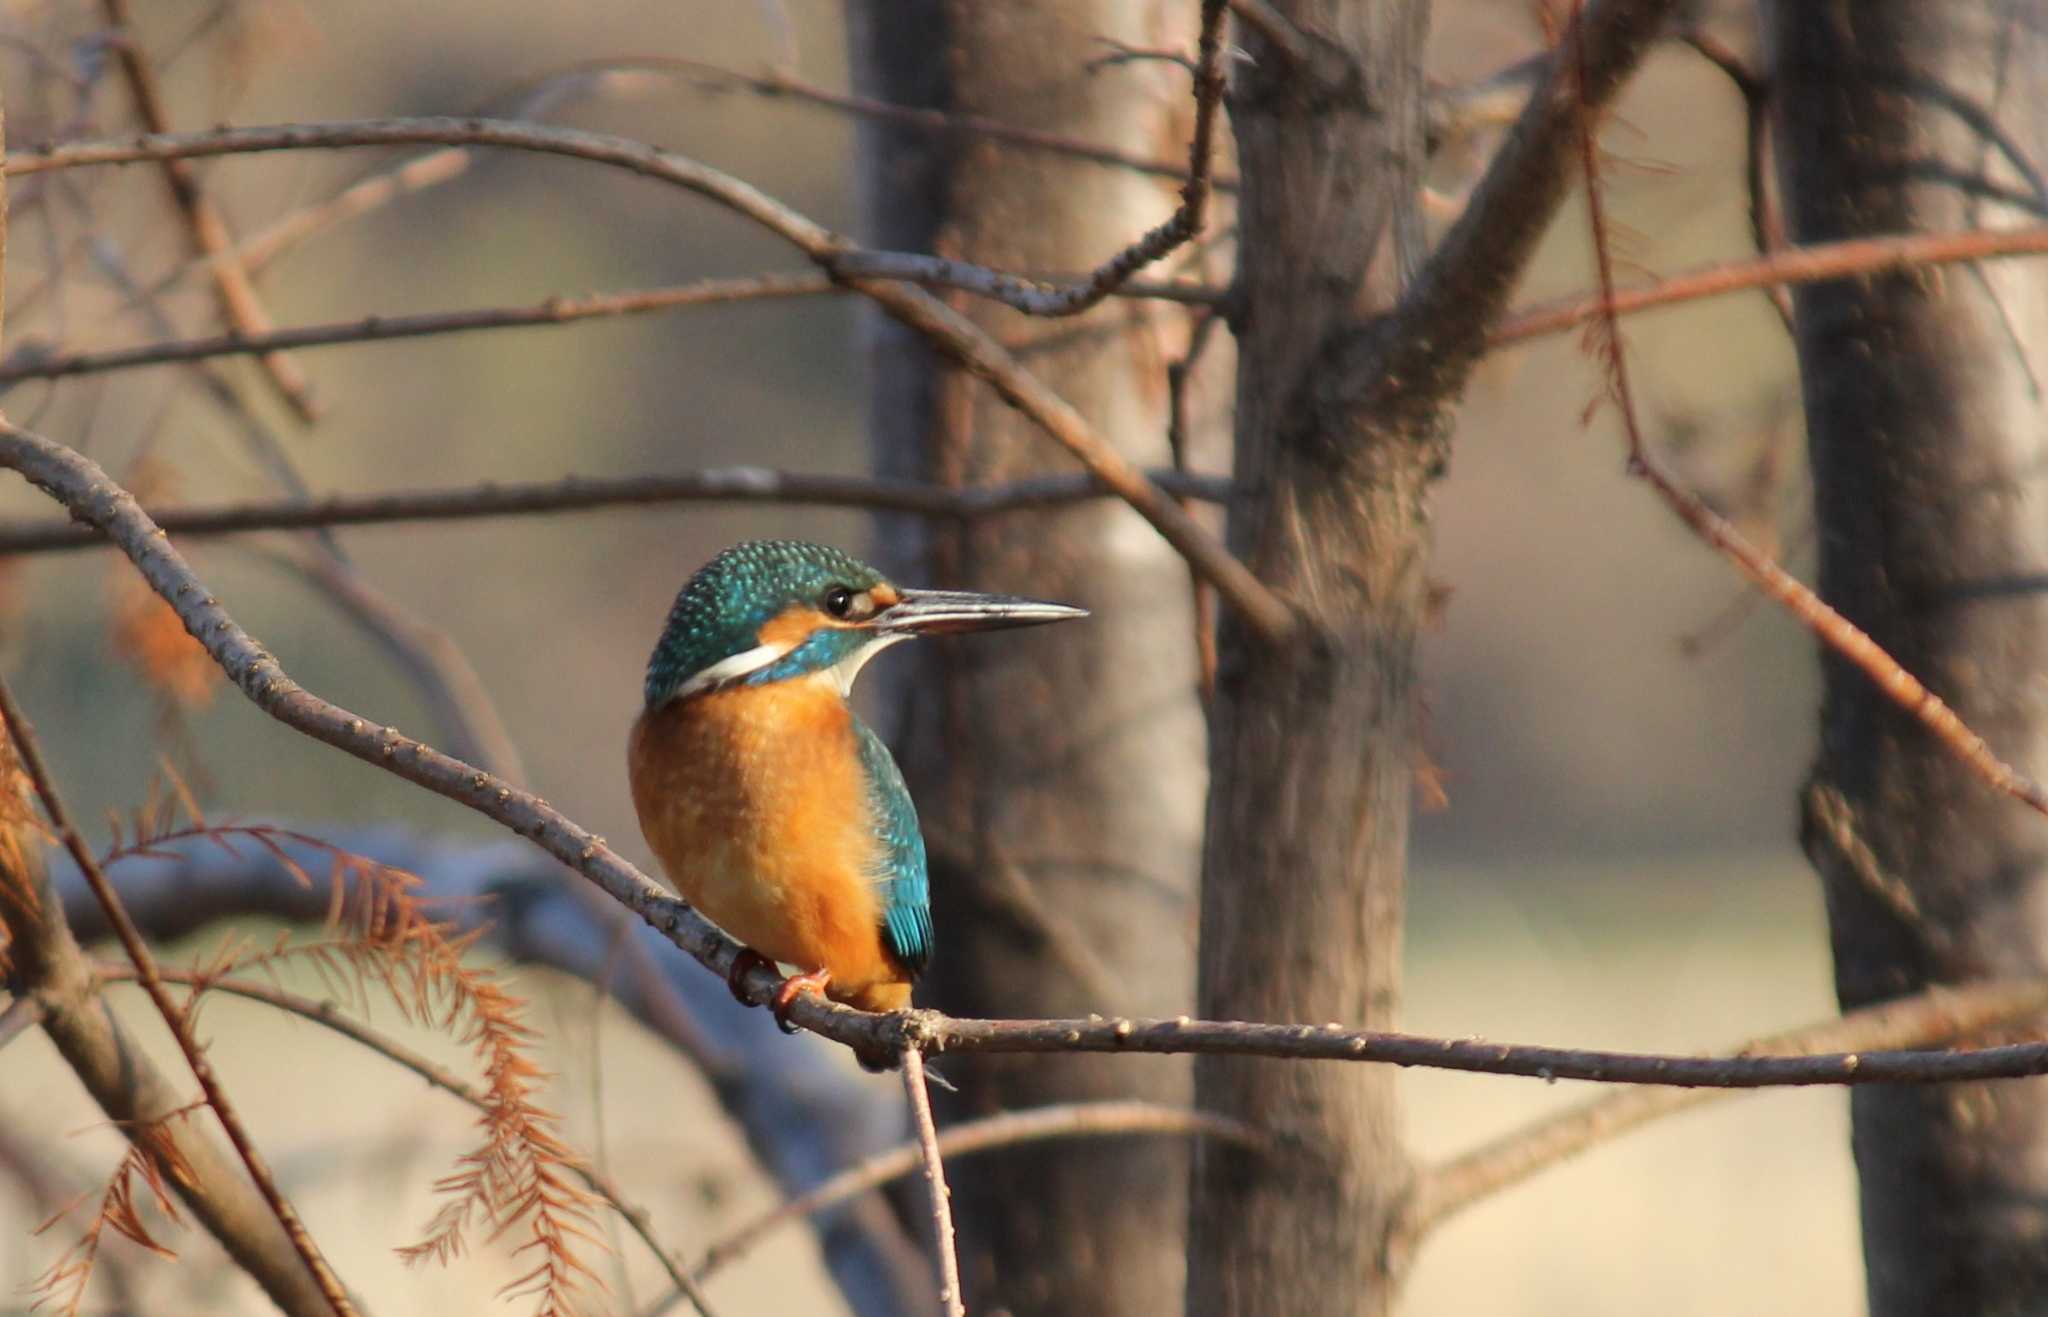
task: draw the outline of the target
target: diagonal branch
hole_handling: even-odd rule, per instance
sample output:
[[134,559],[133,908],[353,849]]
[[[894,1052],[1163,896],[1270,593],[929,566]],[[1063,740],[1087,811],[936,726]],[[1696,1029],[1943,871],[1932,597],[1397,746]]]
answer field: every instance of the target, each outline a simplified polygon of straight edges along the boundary
[[1488,345],[1487,330],[1500,313],[1562,203],[1579,166],[1577,146],[1655,41],[1679,0],[1603,0],[1576,14],[1507,140],[1487,170],[1468,205],[1391,314],[1339,337],[1331,346],[1319,395],[1339,408],[1395,416],[1435,415],[1456,396]]
[[[427,144],[491,146],[563,156],[605,164],[695,192],[784,238],[829,273],[856,245],[738,179],[699,162],[627,139],[560,128],[488,120],[430,118],[301,124],[77,143],[7,156],[8,177],[84,165],[203,157],[265,151]],[[1017,407],[1159,531],[1266,642],[1277,643],[1293,632],[1293,611],[1233,557],[1225,546],[1101,437],[1073,407],[1029,371],[991,335],[925,291],[895,281],[848,277],[847,282]]]
[[[2048,1074],[2048,1043],[2037,1042],[1945,1052],[1902,1051],[1793,1057],[1693,1057],[1507,1044],[1325,1026],[1178,1019],[963,1020],[927,1010],[868,1015],[804,993],[791,1010],[792,1020],[878,1064],[892,1064],[907,1044],[952,1052],[1210,1054],[1365,1062],[1598,1082],[1722,1088],[1951,1082]],[[353,714],[302,688],[234,621],[132,498],[86,457],[51,441],[0,421],[0,460],[115,540],[242,692],[262,710],[293,728],[492,818],[585,876],[714,973],[729,978],[740,947],[613,852],[604,841],[536,797],[388,728]],[[754,1005],[771,1001],[782,980],[769,968],[755,966],[737,980],[741,991]]]
[[[1920,725],[1985,784],[2048,816],[2048,788],[1996,755],[1987,742],[1951,706],[1861,629],[1785,569],[1697,495],[1668,474],[1644,440],[1633,399],[1627,355],[1612,308],[1616,280],[1590,123],[1579,140],[1587,182],[1585,196],[1602,308],[1592,324],[1593,345],[1604,365],[1607,395],[1616,406],[1626,438],[1629,472],[1645,480],[1659,497],[1705,544],[1726,556],[1752,582],[1843,659],[1866,674],[1878,690]],[[1588,63],[1582,46],[1570,68],[1582,71]],[[1570,35],[1584,41],[1584,25],[1575,22]]]
[[[96,860],[72,823],[43,760],[33,729],[4,681],[0,679],[0,715],[20,764],[29,776],[58,840],[72,855],[135,968],[135,975],[162,1016],[229,1141],[303,1264],[325,1303],[339,1317],[354,1317],[354,1305],[276,1180],[234,1107],[186,1018],[158,976],[156,961]],[[281,1278],[267,1278],[236,1250],[236,1258],[267,1287],[286,1282]],[[61,923],[61,907],[45,895],[52,917]],[[272,1296],[285,1304],[285,1297],[272,1287]],[[78,953],[78,944],[71,942],[69,952]]]
[[[1413,1248],[1447,1218],[1578,1153],[1662,1117],[1688,1110],[1728,1094],[1723,1089],[1637,1088],[1603,1096],[1550,1115],[1419,1173],[1393,1233],[1395,1248]],[[2048,1001],[2048,985],[2037,983],[1991,983],[1960,988],[1940,987],[1793,1031],[1751,1040],[1731,1050],[1740,1055],[1802,1055],[1847,1049],[1914,1047],[1967,1037],[2037,1014]]]
[[1172,216],[1100,266],[1084,279],[1061,287],[1039,284],[1006,275],[987,280],[988,271],[953,260],[902,253],[845,252],[831,267],[841,277],[903,278],[967,288],[1029,314],[1053,317],[1077,315],[1099,304],[1143,268],[1173,251],[1201,231],[1209,199],[1216,123],[1226,84],[1221,69],[1222,33],[1226,0],[1202,0],[1202,20],[1195,68],[1195,119],[1188,172],[1181,199]]
[[1489,340],[1491,347],[1558,332],[1595,321],[1608,313],[1620,315],[1738,291],[1879,274],[1912,268],[2048,253],[2048,226],[1855,239],[1780,249],[1764,257],[1708,263],[1641,286],[1615,288],[1605,295],[1598,290],[1529,306],[1506,317],[1494,327]]
[[[234,241],[216,204],[202,191],[194,169],[183,160],[164,160],[162,169],[173,199],[185,219],[195,248],[211,265],[222,313],[238,333],[265,334],[274,327],[234,249]],[[139,44],[127,0],[101,0],[108,23],[118,31],[117,57],[144,125],[150,133],[167,133],[170,128],[165,102],[153,68]],[[260,355],[261,366],[283,399],[302,420],[311,423],[316,417],[309,382],[296,365],[279,351]]]

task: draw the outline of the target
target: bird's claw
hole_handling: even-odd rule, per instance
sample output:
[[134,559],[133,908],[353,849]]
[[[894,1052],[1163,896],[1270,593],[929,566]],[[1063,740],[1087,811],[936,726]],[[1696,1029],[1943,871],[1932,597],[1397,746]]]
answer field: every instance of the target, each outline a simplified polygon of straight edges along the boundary
[[756,967],[773,969],[773,965],[764,956],[750,948],[743,947],[736,955],[727,976],[729,990],[737,1001],[745,1007],[753,1004],[746,994],[744,983],[746,976]]
[[830,971],[822,969],[788,976],[778,988],[771,1004],[771,1009],[779,1028],[787,1034],[799,1033],[799,1027],[791,1023],[788,1017],[798,997],[808,991],[823,994],[830,982]]

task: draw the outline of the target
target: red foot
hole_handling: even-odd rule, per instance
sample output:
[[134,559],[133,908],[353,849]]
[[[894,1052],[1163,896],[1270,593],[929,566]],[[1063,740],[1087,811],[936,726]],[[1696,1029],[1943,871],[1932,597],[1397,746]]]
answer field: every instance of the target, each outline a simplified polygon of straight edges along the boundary
[[786,1034],[795,1034],[800,1030],[788,1020],[788,1015],[798,997],[807,991],[822,995],[831,981],[830,971],[821,969],[791,976],[785,979],[776,992],[771,1008],[779,1026]]
[[736,956],[728,974],[728,987],[734,997],[742,1006],[749,1006],[753,1004],[746,995],[743,983],[746,976],[756,967],[773,969],[774,965],[759,953],[749,948],[742,948]]

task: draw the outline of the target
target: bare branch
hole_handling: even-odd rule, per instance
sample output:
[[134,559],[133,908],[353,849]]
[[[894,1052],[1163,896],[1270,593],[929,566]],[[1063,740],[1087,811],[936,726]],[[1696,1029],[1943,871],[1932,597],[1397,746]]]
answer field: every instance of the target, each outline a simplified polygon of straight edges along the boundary
[[447,632],[411,614],[341,558],[317,545],[304,552],[265,555],[313,586],[321,599],[354,620],[409,675],[459,755],[500,776],[525,786],[527,780],[522,757],[480,675]]
[[[223,314],[238,333],[263,335],[274,327],[244,267],[235,259],[233,238],[220,211],[201,188],[190,164],[180,160],[165,160],[162,168],[173,199],[186,222],[195,249],[209,261]],[[153,67],[139,43],[127,0],[101,0],[109,24],[118,31],[117,57],[146,131],[159,134],[170,131],[169,118]],[[308,379],[288,357],[274,351],[260,355],[262,367],[282,398],[304,422],[317,419]]]
[[[1844,659],[1864,672],[1881,692],[1930,733],[1983,782],[2048,816],[2048,789],[2000,758],[1956,711],[1870,637],[1740,533],[1734,526],[1666,472],[1644,440],[1633,399],[1627,356],[1613,309],[1615,281],[1597,164],[1597,150],[1589,123],[1579,139],[1587,182],[1585,193],[1602,309],[1592,324],[1595,348],[1605,368],[1608,395],[1617,407],[1626,437],[1630,472],[1644,479],[1672,511],[1709,546],[1723,554],[1759,588]],[[1587,66],[1584,23],[1575,22],[1567,38],[1581,42],[1569,67],[1579,77]]]
[[906,1045],[900,1055],[901,1077],[911,1112],[932,1212],[940,1306],[947,1317],[965,1317],[949,1191],[944,1174],[942,1156],[926,1087],[922,1051],[916,1044]]
[[[643,69],[679,74],[709,87],[743,89],[767,98],[783,98],[940,137],[969,136],[1020,148],[1182,182],[1188,178],[1188,171],[1177,163],[1155,160],[1100,145],[979,116],[904,105],[823,89],[776,68],[754,76],[689,59],[634,56],[598,61],[598,67]],[[1213,186],[1220,191],[1236,190],[1237,180],[1227,177],[1214,180]]]
[[49,821],[93,891],[137,973],[137,977],[178,1044],[224,1132],[337,1317],[353,1317],[355,1310],[346,1292],[275,1179],[193,1033],[188,1018],[164,987],[152,953],[72,822],[43,761],[33,729],[15,701],[7,682],[0,678],[0,713],[24,771],[33,783]]
[[[1099,1101],[1056,1105],[1011,1111],[952,1125],[937,1136],[941,1155],[956,1157],[1047,1139],[1187,1134],[1220,1139],[1249,1147],[1262,1147],[1269,1141],[1259,1132],[1226,1117],[1141,1101]],[[780,1226],[828,1209],[916,1170],[925,1159],[921,1144],[915,1140],[883,1151],[730,1230],[711,1243],[690,1271],[700,1282],[745,1254],[763,1237]]]
[[[1414,1247],[1445,1219],[1584,1150],[1653,1121],[1727,1095],[1726,1090],[1638,1088],[1599,1097],[1545,1117],[1420,1173],[1393,1233],[1399,1247]],[[1988,983],[1955,988],[1942,987],[1795,1030],[1752,1040],[1730,1050],[1740,1056],[1802,1055],[1848,1049],[1916,1047],[1966,1037],[2034,1015],[2048,1002],[2048,983]]]
[[[728,467],[672,475],[503,483],[379,494],[332,496],[316,500],[262,501],[202,507],[163,507],[149,512],[159,528],[182,537],[204,538],[270,530],[464,520],[687,502],[838,506],[898,511],[937,518],[973,518],[1115,496],[1086,474],[1037,477],[1008,483],[963,488],[893,480],[801,474],[756,467]],[[0,523],[0,555],[106,547],[107,540],[93,529],[67,521]],[[1156,469],[1144,475],[1176,498],[1219,502],[1229,495],[1227,478]]]
[[[857,246],[744,182],[699,162],[628,139],[529,124],[431,118],[300,124],[70,144],[8,155],[8,176],[79,166],[284,150],[423,144],[494,146],[570,157],[609,165],[695,192],[780,235],[829,272]],[[849,277],[850,284],[1020,409],[1159,531],[1270,644],[1293,633],[1294,612],[1253,576],[1221,543],[1099,436],[1073,407],[1028,371],[992,336],[923,290],[893,281]]]
[[[1805,1057],[1691,1057],[1506,1044],[1319,1026],[1179,1019],[973,1020],[923,1010],[872,1016],[804,994],[790,1011],[793,1021],[874,1061],[889,1064],[910,1044],[938,1051],[1223,1054],[1370,1062],[1555,1079],[1716,1088],[1951,1082],[2048,1074],[2048,1042],[1957,1051],[1850,1053]],[[86,457],[10,424],[0,423],[0,465],[15,469],[117,542],[243,693],[267,713],[295,729],[490,817],[591,880],[715,974],[728,977],[740,948],[687,905],[669,896],[598,838],[537,798],[415,740],[342,709],[301,688],[229,615],[135,502]],[[772,970],[756,966],[739,981],[749,1002],[769,1002],[782,981]]]
[[[1787,245],[1783,219],[1775,207],[1770,186],[1771,138],[1769,116],[1772,91],[1769,79],[1751,70],[1738,54],[1717,37],[1698,27],[1681,35],[1682,42],[1727,77],[1743,100],[1745,119],[1745,177],[1752,242],[1759,256],[1768,256]],[[1794,312],[1789,289],[1779,285],[1766,291],[1788,333],[1793,331]]]
[[1558,50],[1464,211],[1391,314],[1332,342],[1322,394],[1332,405],[1369,416],[1435,415],[1455,396],[1488,345],[1488,332],[1558,210],[1579,167],[1578,143],[1651,47],[1679,0],[1601,0],[1575,15]]
[[1227,6],[1224,0],[1203,0],[1198,55],[1194,73],[1196,105],[1188,175],[1182,191],[1182,201],[1171,217],[1101,265],[1085,279],[1057,288],[967,267],[959,262],[895,253],[845,252],[829,268],[846,277],[903,278],[895,269],[920,266],[949,286],[967,288],[1029,314],[1056,317],[1076,315],[1097,305],[1141,269],[1173,251],[1200,232],[1207,211],[1216,122],[1226,85],[1221,69],[1222,27]]
[[1597,291],[1539,304],[1507,316],[1491,331],[1490,344],[1496,346],[1565,330],[1599,319],[1609,309],[1617,315],[1743,290],[1870,275],[1927,266],[2048,253],[2048,225],[2024,229],[1912,235],[1893,238],[1858,239],[1782,249],[1762,258],[1706,264],[1645,286],[1614,289],[1609,300]]
[[[54,352],[32,338],[0,362],[0,386],[29,379],[58,378],[226,356],[260,355],[279,349],[377,342],[485,330],[571,324],[590,320],[731,303],[843,294],[848,290],[826,274],[803,271],[701,281],[670,287],[577,297],[554,296],[530,305],[370,317],[249,334],[239,332],[76,352]],[[1035,289],[1045,285],[970,264],[904,254],[878,253],[856,264],[873,265],[888,277],[925,285],[966,287],[996,297],[992,289],[1008,287]],[[1189,281],[1131,281],[1111,290],[1115,297],[1215,306],[1228,298],[1225,290]]]
[[394,340],[481,330],[567,324],[587,320],[736,302],[815,296],[841,291],[822,273],[768,273],[739,279],[711,279],[678,286],[583,297],[551,297],[527,306],[381,316],[250,334],[238,332],[95,351],[52,353],[32,341],[17,348],[0,366],[0,385],[35,378],[54,378],[225,356],[261,354],[278,349]]

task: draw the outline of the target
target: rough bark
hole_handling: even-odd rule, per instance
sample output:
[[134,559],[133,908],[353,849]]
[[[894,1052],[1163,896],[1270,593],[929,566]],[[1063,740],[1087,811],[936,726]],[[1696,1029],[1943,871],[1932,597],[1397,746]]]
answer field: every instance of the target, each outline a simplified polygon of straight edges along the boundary
[[[2025,773],[2048,773],[2048,594],[2048,405],[2048,268],[2017,262],[1814,285],[1797,293],[1797,336],[1810,437],[1822,591]],[[2034,0],[1871,0],[1839,6],[1783,1],[1769,6],[1782,177],[1792,235],[1798,243],[2037,220],[2045,196],[2035,166],[2048,142],[2048,5]],[[2048,823],[1979,784],[1859,673],[1825,653],[1821,743],[1806,801],[1805,844],[1826,888],[1839,996],[1846,1009],[1976,977],[2039,975],[2048,964]],[[1859,1089],[1851,1100],[1872,1313],[2040,1312],[2048,1296],[2048,1083],[2033,1081],[1926,1089]]]
[[[1230,104],[1243,181],[1236,465],[1239,491],[1231,507],[1231,544],[1261,579],[1299,607],[1306,625],[1299,642],[1268,649],[1226,621],[1213,734],[1211,795],[1203,873],[1199,1004],[1204,1017],[1345,1022],[1385,1028],[1395,1024],[1414,718],[1415,643],[1425,606],[1426,488],[1444,460],[1438,405],[1397,421],[1371,409],[1323,406],[1314,385],[1343,323],[1386,299],[1371,263],[1393,223],[1393,203],[1421,159],[1420,63],[1428,6],[1418,0],[1344,2],[1279,4],[1300,29],[1326,35],[1353,58],[1352,74],[1335,81],[1305,76],[1277,51],[1243,33],[1253,59],[1236,73]],[[1349,1314],[1387,1311],[1395,1281],[1383,1249],[1390,1214],[1407,1182],[1391,1073],[1383,1068],[1308,1066],[1206,1057],[1196,1063],[1197,1105],[1285,1132],[1299,1151],[1278,1161],[1207,1148],[1198,1152],[1191,1226],[1188,1311],[1200,1314]]]
[[[896,737],[931,846],[940,950],[920,1000],[970,1015],[1175,1014],[1191,1009],[1193,895],[1206,771],[1189,575],[1170,549],[1126,508],[1103,506],[977,523],[917,545],[909,528],[891,528],[891,566],[909,580],[1043,595],[1092,608],[1088,623],[1040,633],[924,646],[912,661],[891,658],[904,732]],[[881,1],[854,7],[856,81],[862,91],[897,101],[935,105],[1170,159],[1184,152],[1193,104],[1185,71],[1153,60],[1091,72],[1108,36],[1139,47],[1193,49],[1197,5],[1156,0],[1071,0],[1035,6]],[[951,1167],[969,1309],[1073,1315],[1172,1311],[1184,1284],[1185,1148],[1048,1149]],[[1014,270],[1075,271],[1095,265],[1171,212],[1172,186],[1133,172],[1009,151],[968,137],[942,144],[870,128],[863,144],[864,236],[883,246],[940,252]],[[881,327],[872,360],[872,429],[881,473],[974,483],[1072,467],[1042,435],[966,376],[941,370],[899,331]],[[960,306],[1021,348],[1029,364],[1137,461],[1167,461],[1165,364],[1185,344],[1183,313],[1116,304],[1075,320],[1036,321],[962,298]],[[1187,1067],[1080,1057],[959,1058],[939,1062],[960,1093],[940,1108],[951,1119],[1051,1101],[1122,1096],[1186,1103]]]

